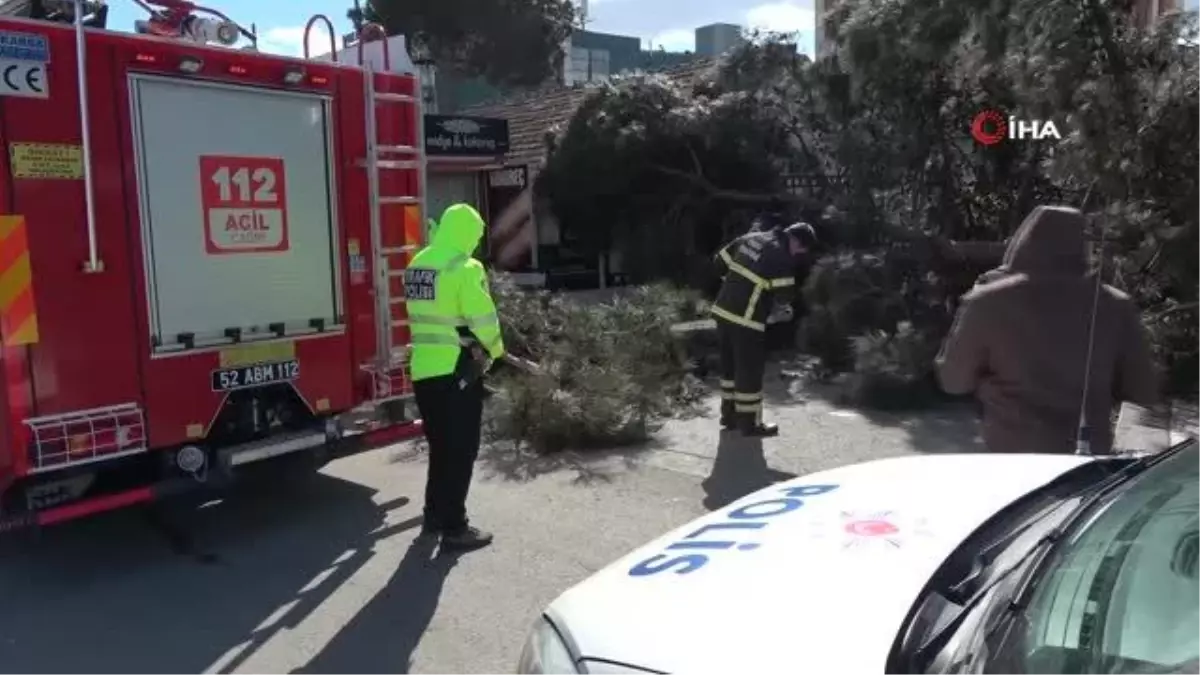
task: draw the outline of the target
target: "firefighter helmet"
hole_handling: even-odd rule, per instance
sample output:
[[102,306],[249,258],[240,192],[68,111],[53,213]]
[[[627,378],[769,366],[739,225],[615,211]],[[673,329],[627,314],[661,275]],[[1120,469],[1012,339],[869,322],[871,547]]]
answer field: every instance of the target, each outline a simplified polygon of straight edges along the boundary
[[785,234],[795,239],[807,249],[811,250],[816,247],[818,241],[813,227],[806,222],[798,221],[789,225],[783,230]]

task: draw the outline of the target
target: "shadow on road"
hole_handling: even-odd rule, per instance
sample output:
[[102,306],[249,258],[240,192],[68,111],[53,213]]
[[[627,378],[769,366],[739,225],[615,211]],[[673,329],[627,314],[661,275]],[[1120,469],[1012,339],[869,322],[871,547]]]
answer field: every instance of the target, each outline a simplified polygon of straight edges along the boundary
[[381,674],[410,672],[412,656],[431,620],[437,607],[445,579],[457,561],[457,555],[436,553],[436,541],[429,537],[419,537],[411,544],[393,576],[382,590],[305,666],[292,672],[299,673],[358,673]]
[[481,469],[486,478],[498,477],[514,481],[529,481],[544,475],[567,471],[574,474],[571,482],[582,485],[610,482],[616,474],[635,469],[639,463],[639,455],[652,444],[615,449],[566,450],[557,452],[542,454],[510,441],[500,441],[487,444],[481,451],[477,470]]
[[419,525],[420,517],[385,525],[388,512],[408,504],[406,497],[382,505],[373,502],[374,489],[320,473],[237,489],[216,505],[170,512],[171,532],[165,532],[142,512],[126,511],[70,523],[44,532],[35,540],[0,546],[0,659],[4,671],[33,673],[54,672],[137,673],[232,671],[279,631],[296,626],[373,556],[373,542]]
[[881,413],[866,416],[877,423],[903,428],[908,435],[913,448],[918,452],[940,454],[985,452],[986,448],[982,439],[976,414],[970,406],[958,404],[949,404],[931,411],[906,415],[885,415]]
[[[637,469],[640,454],[655,444],[653,438],[641,444],[617,448],[592,448],[544,453],[535,452],[526,443],[500,438],[489,428],[485,417],[483,440],[475,470],[477,474],[489,479],[498,478],[510,481],[525,482],[550,474],[569,472],[574,474],[572,482],[578,485],[587,485],[610,482],[616,474]],[[398,463],[423,461],[428,452],[427,441],[421,439],[399,445],[389,456],[389,462]]]
[[847,393],[845,386],[816,381],[806,376],[805,365],[793,361],[769,364],[764,383],[764,399],[776,406],[805,406],[813,403],[814,414],[855,415],[874,426],[901,429],[906,433],[908,442],[914,451],[924,453],[968,453],[986,451],[980,436],[977,415],[970,399],[949,400],[916,410],[886,411],[854,405]]
[[774,483],[794,478],[795,474],[770,468],[765,459],[762,439],[745,437],[734,431],[721,432],[711,474],[701,483],[706,495],[702,503],[708,510],[717,510],[745,496]]

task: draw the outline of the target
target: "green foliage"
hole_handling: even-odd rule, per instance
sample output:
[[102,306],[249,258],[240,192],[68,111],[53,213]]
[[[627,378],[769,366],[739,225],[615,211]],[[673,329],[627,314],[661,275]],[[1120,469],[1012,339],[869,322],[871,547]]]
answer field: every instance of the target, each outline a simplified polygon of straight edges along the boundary
[[[838,32],[836,53],[814,62],[796,54],[786,36],[761,35],[705,77],[682,83],[649,76],[623,80],[594,94],[554,140],[539,185],[565,229],[577,232],[598,252],[613,244],[638,261],[643,280],[694,268],[722,242],[745,228],[748,214],[775,200],[786,200],[795,215],[810,219],[840,254],[823,263],[807,291],[813,306],[802,339],[835,371],[873,360],[872,349],[892,350],[877,339],[879,331],[893,341],[906,323],[904,342],[940,343],[959,296],[981,270],[954,253],[949,241],[1002,241],[1037,203],[1082,203],[1105,242],[1109,276],[1142,306],[1161,363],[1170,370],[1173,391],[1196,391],[1200,136],[1200,89],[1194,13],[1167,17],[1149,31],[1133,26],[1128,3],[1120,0],[962,0],[848,0],[829,19]],[[1020,118],[1053,121],[1064,138],[983,146],[969,137],[971,119],[986,108]]]
[[698,390],[680,346],[669,327],[695,313],[694,295],[663,285],[634,288],[628,295],[602,303],[577,299],[569,294],[523,291],[503,275],[494,277],[491,288],[501,316],[506,348],[512,353],[540,364],[543,373],[535,375],[510,371],[499,376],[497,387],[501,392],[490,407],[489,428],[492,438],[520,441],[543,453],[569,448],[605,448],[643,442],[664,419],[678,412],[680,405],[694,399]]
[[[952,320],[954,290],[963,285],[963,280],[939,272],[928,257],[911,248],[897,247],[829,255],[815,265],[802,293],[812,310],[800,327],[799,344],[804,352],[817,357],[823,374],[853,371],[850,395],[857,403],[878,407],[919,404],[930,400],[928,388],[933,382],[933,359]],[[962,276],[972,278],[980,269],[967,269]]]
[[921,408],[942,397],[929,366],[938,352],[938,343],[929,339],[929,334],[917,330],[907,322],[898,325],[896,332],[872,331],[853,338],[855,363],[848,393],[852,401],[867,407],[892,410]]
[[481,76],[495,86],[539,86],[552,77],[563,56],[563,46],[575,22],[574,4],[569,0],[379,0],[368,0],[361,13],[352,8],[347,15],[357,26],[364,20],[380,23],[391,34],[405,34],[413,45],[446,70],[472,76]]

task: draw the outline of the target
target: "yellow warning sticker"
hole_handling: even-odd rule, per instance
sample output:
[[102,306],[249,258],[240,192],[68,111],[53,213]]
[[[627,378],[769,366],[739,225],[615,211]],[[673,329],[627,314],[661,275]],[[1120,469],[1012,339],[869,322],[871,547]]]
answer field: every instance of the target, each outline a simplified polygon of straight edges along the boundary
[[348,242],[348,255],[355,256],[360,254],[360,249],[359,240],[356,238],[351,238]]
[[251,343],[220,350],[220,367],[225,368],[290,360],[295,358],[295,342],[290,341]]
[[72,144],[28,143],[9,143],[9,151],[13,177],[19,179],[83,179],[82,146]]

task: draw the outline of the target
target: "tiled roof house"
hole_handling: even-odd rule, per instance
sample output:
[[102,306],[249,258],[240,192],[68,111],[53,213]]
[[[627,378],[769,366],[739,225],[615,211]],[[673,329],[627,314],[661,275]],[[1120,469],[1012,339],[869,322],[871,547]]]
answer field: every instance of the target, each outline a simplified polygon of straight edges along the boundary
[[[568,123],[580,105],[600,85],[587,84],[567,87],[561,85],[466,108],[458,112],[464,115],[505,119],[509,122],[510,149],[505,158],[505,165],[539,165],[544,159],[546,134],[557,126]],[[716,66],[717,58],[702,58],[688,63],[650,72],[686,82],[695,81]]]

